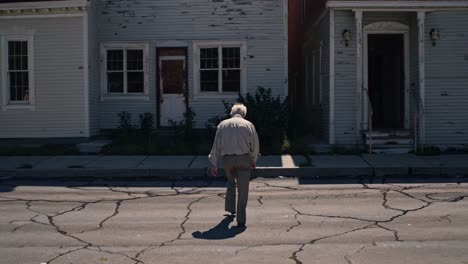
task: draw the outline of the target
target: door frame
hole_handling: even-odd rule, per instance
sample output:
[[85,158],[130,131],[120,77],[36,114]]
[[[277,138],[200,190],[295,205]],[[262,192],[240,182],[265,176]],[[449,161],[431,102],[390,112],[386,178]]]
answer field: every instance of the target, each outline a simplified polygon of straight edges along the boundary
[[[404,61],[404,129],[409,130],[410,128],[410,60],[409,31],[409,27],[400,23],[392,22],[377,22],[364,27],[363,52],[363,85],[366,92],[369,89],[368,84],[369,71],[368,66],[368,34],[402,34],[404,38],[404,52],[403,50]],[[368,115],[368,106],[369,104],[367,96],[363,96],[362,108],[363,110],[363,120],[365,120],[367,125]],[[377,24],[375,27],[372,25]]]
[[172,55],[161,55],[161,51],[174,50],[182,50],[184,55],[173,55],[174,57],[181,56],[185,57],[185,71],[184,78],[185,92],[184,92],[186,111],[188,111],[189,107],[189,97],[188,74],[188,47],[157,47],[156,50],[156,81],[156,107],[157,117],[156,124],[157,128],[161,128],[161,106],[162,92],[162,88],[160,84],[161,79],[160,72],[160,57],[169,57]]

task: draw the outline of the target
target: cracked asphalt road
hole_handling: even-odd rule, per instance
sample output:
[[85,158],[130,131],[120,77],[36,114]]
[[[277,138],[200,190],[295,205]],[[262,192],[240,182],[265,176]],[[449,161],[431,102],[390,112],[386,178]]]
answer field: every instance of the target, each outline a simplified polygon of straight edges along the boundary
[[340,263],[348,264],[363,263],[445,263],[468,264],[468,182],[424,183],[391,183],[313,184],[295,179],[256,179],[251,182],[246,229],[237,228],[233,218],[224,216],[224,182],[142,182],[132,181],[50,182],[0,181],[0,264],[109,263],[123,264],[174,263],[196,262],[201,263]]

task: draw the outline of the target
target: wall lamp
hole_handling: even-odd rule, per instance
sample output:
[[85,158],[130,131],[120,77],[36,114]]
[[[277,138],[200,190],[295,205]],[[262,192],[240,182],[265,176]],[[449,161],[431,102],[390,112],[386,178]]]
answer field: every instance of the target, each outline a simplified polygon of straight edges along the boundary
[[439,31],[433,28],[429,33],[430,35],[430,37],[432,41],[433,46],[436,46],[436,41],[440,38],[440,34]]
[[348,47],[348,43],[351,39],[352,35],[351,37],[351,32],[349,30],[345,29],[342,34],[343,38],[343,39],[345,42],[345,46]]

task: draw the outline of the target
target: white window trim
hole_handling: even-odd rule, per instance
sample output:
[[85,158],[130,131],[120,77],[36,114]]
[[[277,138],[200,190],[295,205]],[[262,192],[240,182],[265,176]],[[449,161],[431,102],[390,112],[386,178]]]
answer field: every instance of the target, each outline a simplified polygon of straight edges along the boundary
[[[241,83],[240,92],[243,96],[247,94],[247,65],[246,61],[247,57],[247,48],[246,41],[195,41],[193,44],[193,52],[194,56],[193,60],[194,80],[194,99],[196,100],[199,98],[237,98],[239,93],[235,92],[222,92],[220,84],[218,88],[218,92],[202,92],[200,86],[200,48],[216,48],[221,49],[224,47],[240,47],[240,55]],[[219,60],[223,59],[219,55]],[[219,77],[222,84],[221,76]]]
[[[102,43],[101,46],[101,101],[110,100],[144,100],[149,101],[149,68],[149,44],[140,42],[114,42],[110,43]],[[124,76],[124,93],[108,93],[107,88],[107,49],[143,49],[143,60],[144,82],[144,92],[139,94],[133,93],[127,93],[127,78],[125,73]],[[124,69],[126,69],[126,61],[124,57]]]
[[[34,37],[31,35],[8,35],[1,38],[2,58],[2,63],[1,61],[2,69],[2,87],[1,91],[2,99],[2,111],[11,110],[35,110],[35,90],[34,83],[35,85],[34,56]],[[28,41],[28,62],[29,84],[29,102],[10,102],[9,88],[7,72],[8,72],[8,41]]]

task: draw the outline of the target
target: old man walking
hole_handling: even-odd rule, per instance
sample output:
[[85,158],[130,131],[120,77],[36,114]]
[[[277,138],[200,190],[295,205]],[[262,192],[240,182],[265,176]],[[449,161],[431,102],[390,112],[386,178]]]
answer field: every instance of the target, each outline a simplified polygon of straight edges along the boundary
[[[246,222],[246,209],[248,198],[250,175],[250,170],[256,167],[256,163],[259,152],[259,142],[257,133],[253,124],[245,119],[247,113],[247,109],[243,104],[237,103],[231,108],[230,118],[223,121],[218,125],[214,142],[209,158],[212,164],[211,173],[214,177],[218,175],[218,160],[222,159],[227,178],[228,179],[225,203],[225,210],[233,214],[237,214],[237,223],[239,227],[244,227]],[[236,211],[236,185],[238,194],[237,205]]]

